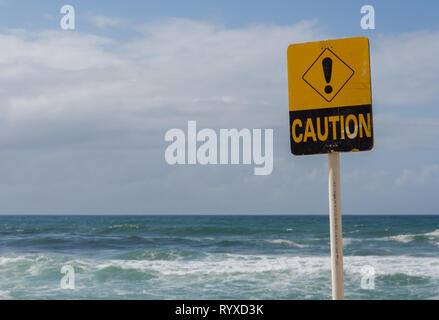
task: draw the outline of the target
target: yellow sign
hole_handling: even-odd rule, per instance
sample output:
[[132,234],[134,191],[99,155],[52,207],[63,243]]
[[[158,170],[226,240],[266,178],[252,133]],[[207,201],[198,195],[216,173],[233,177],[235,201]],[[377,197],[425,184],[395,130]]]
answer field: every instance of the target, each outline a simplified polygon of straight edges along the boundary
[[287,53],[288,65],[288,73],[291,151],[296,155],[348,151],[355,151],[370,150],[373,145],[373,132],[372,123],[369,42],[365,37],[350,38],[289,45]]
[[[308,84],[328,102],[331,102],[334,98],[351,78],[354,74],[354,72],[348,65],[335,55],[332,50],[327,47],[305,73],[302,78]],[[332,70],[337,76],[332,77]],[[325,81],[323,81],[322,72],[322,67]]]

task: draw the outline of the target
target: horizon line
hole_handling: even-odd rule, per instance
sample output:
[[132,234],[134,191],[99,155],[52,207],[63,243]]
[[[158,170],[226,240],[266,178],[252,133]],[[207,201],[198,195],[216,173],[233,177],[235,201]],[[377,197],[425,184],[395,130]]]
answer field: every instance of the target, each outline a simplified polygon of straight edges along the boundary
[[[273,214],[265,213],[0,213],[0,216],[329,216],[329,213],[271,213]],[[346,213],[341,216],[439,216],[439,213]]]

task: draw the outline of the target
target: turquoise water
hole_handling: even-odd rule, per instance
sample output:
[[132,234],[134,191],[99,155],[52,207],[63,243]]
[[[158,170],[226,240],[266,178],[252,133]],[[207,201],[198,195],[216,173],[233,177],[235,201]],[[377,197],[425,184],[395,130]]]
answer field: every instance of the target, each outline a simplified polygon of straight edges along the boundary
[[[0,216],[0,299],[261,299],[329,299],[331,295],[329,247],[329,221],[327,216]],[[439,299],[439,216],[343,216],[345,279],[345,294],[347,299]],[[62,289],[59,282],[63,276],[60,272],[63,265],[71,265],[75,272],[75,289]],[[374,290],[364,285],[365,268],[374,268]]]

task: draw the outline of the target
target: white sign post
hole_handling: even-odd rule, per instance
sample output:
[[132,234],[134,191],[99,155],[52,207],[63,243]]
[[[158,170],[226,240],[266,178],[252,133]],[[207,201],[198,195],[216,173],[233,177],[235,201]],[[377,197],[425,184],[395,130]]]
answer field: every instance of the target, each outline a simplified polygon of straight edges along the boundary
[[340,190],[340,155],[337,151],[332,153],[328,153],[328,180],[329,202],[330,228],[331,265],[332,273],[332,296],[333,300],[344,300],[343,262],[342,230]]

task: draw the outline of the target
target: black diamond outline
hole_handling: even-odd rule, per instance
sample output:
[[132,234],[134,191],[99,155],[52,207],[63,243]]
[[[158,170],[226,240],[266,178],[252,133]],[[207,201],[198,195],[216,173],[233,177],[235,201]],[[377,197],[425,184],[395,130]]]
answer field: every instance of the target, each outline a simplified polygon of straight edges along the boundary
[[[342,89],[346,84],[352,77],[355,73],[355,71],[349,66],[329,48],[325,48],[312,64],[306,71],[301,78],[312,88],[324,99],[328,102],[331,102],[337,95]],[[308,72],[319,59],[323,54],[327,49],[344,64],[352,71],[352,74],[340,88],[337,92],[331,99],[331,100],[326,99],[325,97],[304,78],[305,76]]]

